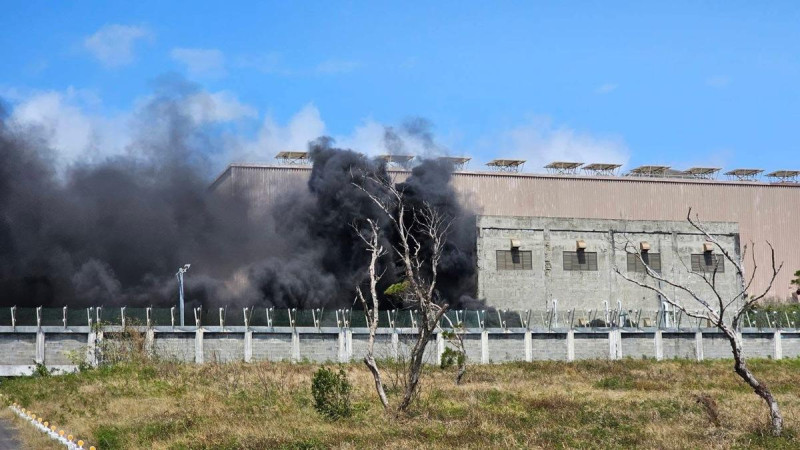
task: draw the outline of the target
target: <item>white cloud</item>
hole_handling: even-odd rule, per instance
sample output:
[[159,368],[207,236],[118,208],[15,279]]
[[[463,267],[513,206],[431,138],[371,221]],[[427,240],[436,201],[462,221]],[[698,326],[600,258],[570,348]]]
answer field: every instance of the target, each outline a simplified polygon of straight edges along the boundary
[[222,91],[214,93],[210,93],[203,91],[189,96],[186,100],[186,106],[188,113],[197,124],[224,122],[229,122],[249,118],[258,118],[258,112],[254,107],[241,103],[235,95],[228,91]]
[[190,75],[198,77],[220,77],[226,75],[225,66],[225,59],[224,55],[220,50],[214,49],[188,48],[174,48],[171,52],[172,59],[185,65]]
[[384,139],[385,133],[385,126],[369,117],[356,127],[350,135],[338,136],[335,138],[337,147],[350,149],[372,156],[389,153],[386,148]]
[[245,141],[239,149],[228,155],[229,159],[246,162],[267,162],[272,161],[275,155],[281,151],[306,151],[308,142],[326,134],[326,127],[318,109],[312,104],[308,104],[299,111],[284,125],[279,124],[270,114],[265,118],[255,139],[251,141]]
[[549,119],[542,117],[536,117],[523,124],[500,133],[499,137],[491,139],[494,148],[503,149],[495,157],[517,158],[526,160],[526,170],[535,172],[540,170],[545,165],[554,161],[562,161],[592,163],[611,163],[626,164],[629,159],[630,152],[623,139],[618,137],[598,136],[583,132],[564,126],[554,126]]
[[618,88],[618,84],[608,83],[607,83],[602,85],[595,89],[595,93],[601,95],[608,94],[614,91]]
[[[111,115],[103,111],[101,99],[92,91],[69,88],[64,91],[29,91],[17,89],[3,89],[3,93],[14,94],[8,97],[14,102],[10,122],[23,129],[32,128],[38,131],[52,150],[58,166],[63,168],[77,161],[103,159],[111,156],[123,154],[131,150],[133,119],[154,99],[150,96],[137,99],[130,110]],[[209,124],[225,123],[258,118],[258,112],[254,107],[240,102],[233,93],[226,91],[213,92],[199,91],[182,99],[181,109],[198,126]],[[219,158],[230,156],[226,153]],[[295,128],[303,128],[295,124]]]
[[84,39],[83,46],[87,50],[106,67],[116,67],[130,64],[134,59],[134,47],[137,41],[143,40],[150,41],[154,38],[153,33],[145,27],[114,24],[102,26],[96,33]]
[[360,63],[354,61],[338,60],[329,60],[321,62],[317,65],[315,71],[321,74],[339,74],[352,72],[360,66]]
[[79,159],[101,157],[120,152],[127,141],[125,122],[126,116],[104,116],[91,112],[99,106],[100,100],[91,92],[68,88],[65,92],[49,91],[36,93],[29,96],[15,106],[11,115],[12,122],[21,127],[33,127],[42,132],[48,143],[55,152],[59,165],[66,165]]

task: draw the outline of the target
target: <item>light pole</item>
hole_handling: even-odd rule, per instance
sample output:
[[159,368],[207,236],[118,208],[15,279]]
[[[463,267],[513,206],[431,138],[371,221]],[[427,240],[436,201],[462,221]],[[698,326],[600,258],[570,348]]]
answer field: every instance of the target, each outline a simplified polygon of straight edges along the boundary
[[190,268],[190,264],[187,264],[183,267],[178,269],[176,276],[179,282],[179,298],[180,320],[180,326],[184,327],[184,273]]

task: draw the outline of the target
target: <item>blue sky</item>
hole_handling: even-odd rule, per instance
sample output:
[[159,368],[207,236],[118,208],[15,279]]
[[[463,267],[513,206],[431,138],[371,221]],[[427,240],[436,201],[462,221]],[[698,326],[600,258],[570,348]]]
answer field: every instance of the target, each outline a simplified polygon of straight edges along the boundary
[[167,74],[182,76],[202,87],[203,96],[188,108],[212,105],[213,112],[198,113],[198,123],[226,123],[234,135],[231,151],[216,156],[215,165],[231,160],[268,160],[278,150],[299,146],[319,133],[334,136],[339,143],[369,153],[382,153],[382,127],[392,126],[409,141],[407,151],[424,152],[426,144],[402,128],[409,118],[422,117],[431,122],[436,146],[446,153],[471,155],[479,162],[498,157],[528,158],[531,172],[550,159],[629,164],[718,165],[727,168],[752,166],[770,169],[800,168],[800,2],[571,2],[158,2],[7,2],[0,18],[0,94],[11,106],[13,118],[23,123],[42,123],[51,133],[53,147],[63,150],[66,160],[78,159],[89,142],[111,150],[124,145],[128,117],[153,91],[155,81]]

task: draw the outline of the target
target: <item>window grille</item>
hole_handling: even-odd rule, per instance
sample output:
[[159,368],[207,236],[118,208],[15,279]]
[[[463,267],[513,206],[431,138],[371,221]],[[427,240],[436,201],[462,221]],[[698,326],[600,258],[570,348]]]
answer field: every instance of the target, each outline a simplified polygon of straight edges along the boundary
[[532,270],[532,251],[508,250],[496,250],[497,270]]
[[577,252],[565,251],[563,254],[563,267],[565,271],[598,271],[597,256],[597,252],[589,252],[581,251]]
[[701,254],[691,254],[691,270],[694,272],[705,272],[712,273],[716,270],[717,273],[725,273],[725,267],[723,255],[710,253],[709,251]]
[[[661,272],[661,259],[659,253],[647,252],[641,253],[642,259],[650,268],[656,272]],[[646,273],[645,265],[639,259],[638,255],[629,253],[627,256],[627,272]]]

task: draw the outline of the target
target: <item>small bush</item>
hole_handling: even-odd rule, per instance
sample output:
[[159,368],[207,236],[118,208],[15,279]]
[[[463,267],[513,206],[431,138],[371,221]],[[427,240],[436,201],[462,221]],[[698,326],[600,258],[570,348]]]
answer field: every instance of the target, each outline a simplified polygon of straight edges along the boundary
[[463,363],[465,359],[465,355],[461,352],[453,349],[447,346],[442,353],[440,368],[445,369],[454,366],[460,367]]
[[352,388],[343,369],[339,369],[338,373],[325,367],[322,367],[314,373],[312,380],[312,394],[314,401],[314,408],[322,415],[331,419],[337,419],[350,416],[352,412],[350,400],[350,396]]

